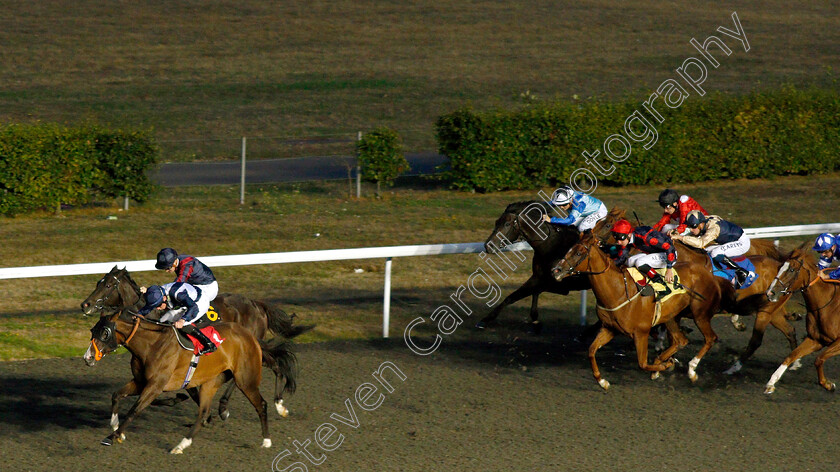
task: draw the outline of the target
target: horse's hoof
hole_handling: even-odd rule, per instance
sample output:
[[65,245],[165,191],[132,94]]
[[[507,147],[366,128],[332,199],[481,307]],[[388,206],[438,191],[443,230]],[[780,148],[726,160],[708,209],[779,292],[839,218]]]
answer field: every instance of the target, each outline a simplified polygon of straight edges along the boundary
[[724,374],[728,375],[732,375],[738,372],[742,369],[742,365],[740,361],[741,360],[736,360],[730,367],[723,372]]
[[537,321],[536,322],[532,322],[530,326],[530,330],[533,335],[540,335],[542,330],[542,326],[541,322]]
[[651,380],[657,380],[661,378],[660,372],[655,372],[651,373]]
[[476,323],[475,328],[481,330],[486,329],[487,325],[486,322],[482,321],[480,321]]
[[268,438],[264,438],[263,442],[261,446],[263,448],[270,448],[272,444],[271,440]]
[[835,390],[835,383],[833,382],[828,381],[824,386],[825,387],[827,391],[832,392]]
[[219,417],[220,417],[222,421],[224,421],[228,419],[230,415],[228,410],[226,409],[224,410],[219,412]]
[[275,401],[275,406],[278,413],[281,417],[288,417],[289,413],[289,410],[283,405],[283,401],[282,399],[276,402]]
[[117,438],[116,436],[116,441],[119,443],[123,443],[125,439],[125,436],[122,432]]
[[775,391],[775,386],[769,385],[767,385],[764,391],[764,392],[766,395],[770,395],[774,393]]
[[111,446],[113,445],[113,441],[111,437],[110,436],[101,440],[100,444],[106,446]]
[[606,391],[609,389],[610,385],[610,384],[607,380],[603,379],[599,379],[598,382],[601,387]]
[[177,446],[170,451],[170,454],[182,454],[184,450],[185,449],[191,445],[192,441],[191,439],[185,438],[184,438]]
[[747,327],[746,326],[744,323],[740,322],[735,322],[731,324],[733,325],[733,327],[738,331],[745,331]]
[[698,379],[699,378],[697,374],[694,372],[690,372],[688,375],[692,383],[695,383]]

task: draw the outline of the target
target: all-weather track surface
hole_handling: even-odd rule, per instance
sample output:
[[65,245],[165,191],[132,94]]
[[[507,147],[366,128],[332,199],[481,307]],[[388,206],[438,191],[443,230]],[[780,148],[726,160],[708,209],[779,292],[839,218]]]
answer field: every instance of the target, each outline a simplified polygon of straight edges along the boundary
[[[269,411],[273,448],[261,450],[258,417],[239,392],[232,397],[230,420],[202,430],[182,457],[167,454],[187,432],[197,409],[190,401],[174,407],[153,406],[144,411],[128,430],[126,442],[105,448],[98,442],[109,433],[110,394],[129,379],[128,355],[108,356],[91,369],[79,358],[0,363],[0,469],[12,471],[169,470],[270,471],[275,458],[287,448],[292,454],[275,463],[276,470],[293,470],[295,461],[306,463],[308,471],[562,471],[836,471],[840,448],[838,437],[838,398],[817,385],[811,355],[801,370],[785,374],[773,396],[764,396],[762,387],[788,350],[780,334],[769,329],[763,345],[742,373],[731,378],[721,373],[736,352],[745,346],[750,332],[735,332],[725,318],[715,318],[714,325],[722,340],[700,365],[698,384],[690,384],[683,365],[656,382],[638,369],[630,340],[618,339],[599,352],[600,366],[614,386],[606,393],[593,381],[586,355],[586,345],[573,339],[581,328],[550,319],[542,336],[529,336],[515,320],[484,332],[472,331],[468,320],[432,354],[423,358],[408,350],[402,339],[299,345],[298,352],[301,367],[298,392],[286,400],[292,415],[284,419]],[[406,375],[405,382],[386,374],[394,389],[374,411],[364,411],[357,404],[353,393],[364,383],[380,385],[371,375],[383,362],[391,362]],[[334,451],[324,452],[312,440],[317,428],[330,421],[344,440]],[[692,343],[678,356],[685,364],[701,345],[697,329],[689,335]],[[295,452],[294,440],[303,445],[309,439],[306,448],[321,465],[312,464]],[[358,422],[356,429],[331,418],[332,413],[349,420],[348,403],[352,405]],[[266,370],[261,390],[268,400],[273,390],[272,377]],[[829,361],[827,375],[837,381],[840,360]],[[799,338],[804,334],[804,321],[796,321]],[[124,415],[131,403],[125,401],[120,412]]]
[[[312,157],[250,160],[246,161],[246,183],[255,184],[347,179],[349,170],[355,179],[356,158],[348,156],[314,156]],[[221,162],[178,162],[161,164],[150,176],[155,183],[165,187],[196,185],[232,185],[241,183],[241,161],[223,161]],[[410,166],[410,171],[405,175],[428,175],[438,172],[438,167],[448,165],[448,158],[435,153],[410,153],[405,156]]]

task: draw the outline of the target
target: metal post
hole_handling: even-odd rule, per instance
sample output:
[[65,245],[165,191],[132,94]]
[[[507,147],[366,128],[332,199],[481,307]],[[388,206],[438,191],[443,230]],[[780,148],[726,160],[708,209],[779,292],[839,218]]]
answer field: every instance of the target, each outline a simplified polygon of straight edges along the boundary
[[124,196],[124,211],[128,211],[129,209],[129,200],[128,196]]
[[[357,151],[356,170],[356,198],[361,198],[361,168],[358,153]],[[362,140],[362,132],[358,130],[357,135],[357,142]]]
[[241,168],[240,191],[240,205],[244,204],[245,189],[246,161],[246,137],[242,136],[241,153]]
[[581,291],[580,320],[580,326],[586,326],[587,322],[587,293],[586,289]]
[[383,305],[383,338],[389,338],[390,306],[391,276],[392,258],[386,258],[385,269],[384,294]]

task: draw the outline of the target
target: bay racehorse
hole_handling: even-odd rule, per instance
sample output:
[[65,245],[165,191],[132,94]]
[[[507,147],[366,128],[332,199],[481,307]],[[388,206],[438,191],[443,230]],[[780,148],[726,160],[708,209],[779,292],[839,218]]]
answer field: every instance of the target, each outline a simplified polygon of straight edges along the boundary
[[[641,295],[635,283],[628,279],[627,271],[617,268],[609,256],[600,249],[598,240],[593,236],[586,236],[569,250],[555,265],[553,275],[559,279],[572,275],[584,275],[588,277],[598,303],[596,313],[602,325],[589,349],[589,357],[594,377],[602,388],[608,389],[610,384],[600,373],[595,356],[599,349],[613,339],[616,334],[625,334],[632,338],[636,347],[638,364],[643,370],[654,372],[653,378],[658,377],[658,373],[673,365],[673,354],[689,343],[676,321],[678,316],[691,316],[705,338],[705,344],[689,364],[688,375],[693,382],[697,380],[696,367],[718,338],[711,326],[711,319],[719,308],[722,295],[720,287],[711,272],[690,264],[678,263],[674,266],[680,277],[681,284],[688,289],[685,293],[675,294],[661,302],[661,312],[657,315],[654,297]],[[652,365],[648,361],[648,340],[651,328],[660,323],[665,323],[673,343],[656,358]]]
[[780,268],[775,279],[767,292],[767,296],[773,301],[797,291],[801,291],[805,300],[807,312],[806,319],[806,337],[784,360],[777,370],[772,375],[765,388],[765,393],[770,394],[775,391],[775,385],[789,367],[803,357],[825,348],[817,357],[815,361],[819,384],[829,391],[835,390],[835,383],[827,380],[824,371],[824,364],[826,360],[840,353],[840,285],[835,281],[823,281],[819,276],[819,269],[812,255],[801,247],[792,252],[790,256]]
[[[484,328],[496,319],[504,308],[526,297],[531,296],[531,307],[530,311],[531,327],[535,333],[539,333],[541,329],[538,310],[538,301],[541,293],[546,292],[566,295],[571,291],[585,290],[591,288],[586,277],[570,277],[558,282],[551,274],[552,263],[564,255],[579,239],[579,233],[575,227],[569,226],[552,225],[543,221],[543,215],[551,215],[555,208],[543,201],[523,201],[510,204],[496,221],[494,229],[484,244],[486,254],[495,254],[514,242],[525,241],[533,248],[532,274],[524,284],[509,295],[490,312],[477,323],[476,328]],[[608,228],[618,219],[616,211],[611,211],[606,218],[599,223],[593,231],[597,231],[604,226]]]
[[[791,294],[779,297],[776,301],[770,301],[765,294],[782,264],[777,258],[771,257],[774,253],[778,256],[778,250],[769,250],[765,240],[755,240],[750,243],[758,243],[755,252],[768,252],[772,255],[749,255],[748,258],[755,267],[757,278],[748,288],[736,290],[726,278],[714,277],[722,286],[723,299],[722,307],[734,316],[747,316],[756,315],[753,331],[747,347],[725,372],[730,375],[740,371],[743,365],[755,352],[761,344],[768,324],[772,325],[786,337],[792,351],[797,345],[795,328],[789,323],[785,305]],[[674,243],[678,261],[700,265],[710,272],[713,270],[713,265],[706,251],[686,245],[677,239]],[[769,246],[776,249],[772,242]]]
[[[271,447],[267,421],[267,405],[259,390],[262,374],[263,347],[252,333],[239,325],[231,323],[221,323],[214,326],[224,340],[214,353],[201,357],[188,385],[184,385],[193,353],[180,347],[174,327],[147,320],[139,315],[124,315],[122,310],[110,315],[101,317],[91,329],[91,343],[83,358],[87,365],[92,366],[106,354],[112,352],[122,345],[139,361],[139,369],[132,363],[133,378],[112,395],[111,424],[114,431],[102,441],[102,445],[112,445],[114,441],[123,442],[125,429],[137,415],[147,407],[161,392],[180,390],[186,386],[198,388],[199,411],[197,419],[187,436],[169,452],[178,454],[188,447],[208,416],[213,397],[218,389],[231,378],[258,412],[262,430],[262,447]],[[264,345],[266,353],[284,365],[293,366],[294,357],[285,344]],[[118,415],[120,399],[132,395],[140,396],[121,423]],[[293,375],[291,369],[286,375]]]
[[[294,315],[289,316],[281,309],[258,300],[253,300],[237,294],[224,293],[219,295],[211,302],[214,312],[206,315],[210,321],[216,321],[214,318],[240,325],[249,331],[258,339],[263,339],[269,331],[286,339],[290,339],[312,328],[311,326],[293,326]],[[98,312],[113,312],[123,310],[134,314],[145,304],[139,286],[131,277],[128,271],[114,266],[109,273],[105,274],[97,283],[96,287],[81,305],[84,314],[89,315]],[[278,414],[284,417],[290,413],[283,403],[283,391],[293,392],[295,388],[294,382],[283,376],[271,359],[266,359],[265,365],[269,366],[275,372],[275,391],[274,404]],[[227,406],[235,385],[230,384],[221,396],[218,410],[221,419],[227,419],[229,415]],[[155,403],[173,405],[190,397],[180,393],[175,399],[162,400]],[[196,399],[195,392],[190,392],[192,397]]]

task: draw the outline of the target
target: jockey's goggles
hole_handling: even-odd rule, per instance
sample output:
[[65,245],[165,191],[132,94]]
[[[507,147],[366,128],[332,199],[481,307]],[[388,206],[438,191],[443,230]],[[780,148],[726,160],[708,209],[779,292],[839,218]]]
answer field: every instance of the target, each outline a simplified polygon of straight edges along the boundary
[[613,232],[612,235],[614,239],[618,241],[622,241],[629,238],[629,236],[628,234],[620,233]]

